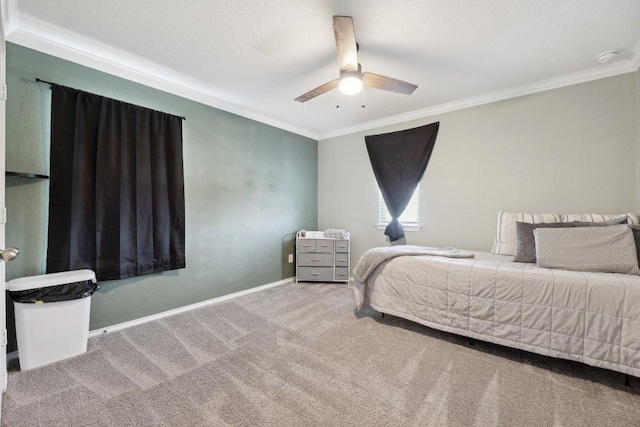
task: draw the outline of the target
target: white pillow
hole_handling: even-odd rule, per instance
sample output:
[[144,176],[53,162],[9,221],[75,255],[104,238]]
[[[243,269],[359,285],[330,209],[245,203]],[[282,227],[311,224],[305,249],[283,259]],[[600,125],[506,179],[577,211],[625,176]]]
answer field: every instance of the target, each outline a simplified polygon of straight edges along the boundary
[[638,215],[634,213],[628,213],[624,214],[565,214],[561,215],[561,222],[571,222],[575,221],[586,222],[599,222],[626,217],[629,224],[640,224],[640,219]]
[[544,223],[557,223],[561,222],[561,218],[560,214],[554,213],[540,213],[536,214],[528,213],[520,213],[501,211],[497,212],[496,229],[496,233],[491,253],[505,255],[514,255],[516,250],[516,222],[535,223],[533,224]]
[[638,275],[639,270],[633,233],[628,225],[616,225],[605,227],[586,227],[546,229],[540,228],[534,230],[537,265],[541,267],[576,271],[617,273]]

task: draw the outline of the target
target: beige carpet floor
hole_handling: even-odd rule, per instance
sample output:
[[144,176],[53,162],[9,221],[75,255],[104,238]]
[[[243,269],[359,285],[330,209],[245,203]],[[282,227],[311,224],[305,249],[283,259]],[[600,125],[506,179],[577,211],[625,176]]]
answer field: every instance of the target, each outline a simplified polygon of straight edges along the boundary
[[465,339],[390,316],[383,317],[371,310],[356,315],[352,286],[329,284],[296,284],[292,283],[92,339],[87,354],[30,371],[10,373],[7,392],[4,396],[2,419],[5,426],[276,426],[392,426],[397,425],[448,426],[640,426],[640,380],[632,378],[632,388],[624,388],[621,374],[480,342],[469,348]]

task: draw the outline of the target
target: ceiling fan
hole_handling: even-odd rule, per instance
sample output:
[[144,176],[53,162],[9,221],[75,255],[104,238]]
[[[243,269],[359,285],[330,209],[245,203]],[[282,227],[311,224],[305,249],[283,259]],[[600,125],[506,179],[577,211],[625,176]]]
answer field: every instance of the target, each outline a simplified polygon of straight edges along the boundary
[[341,93],[351,95],[359,93],[364,86],[407,95],[411,95],[416,89],[417,85],[396,79],[368,72],[363,73],[357,58],[358,45],[356,42],[353,18],[349,16],[333,16],[333,23],[338,61],[340,66],[340,77],[322,85],[298,97],[294,101],[305,102],[338,87]]

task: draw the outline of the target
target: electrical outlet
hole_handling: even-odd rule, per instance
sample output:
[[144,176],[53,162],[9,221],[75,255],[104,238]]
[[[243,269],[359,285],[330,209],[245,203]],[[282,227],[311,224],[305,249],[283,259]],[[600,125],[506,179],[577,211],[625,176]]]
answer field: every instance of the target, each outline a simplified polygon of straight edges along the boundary
[[293,254],[289,254],[288,257],[288,261],[289,263],[293,263]]

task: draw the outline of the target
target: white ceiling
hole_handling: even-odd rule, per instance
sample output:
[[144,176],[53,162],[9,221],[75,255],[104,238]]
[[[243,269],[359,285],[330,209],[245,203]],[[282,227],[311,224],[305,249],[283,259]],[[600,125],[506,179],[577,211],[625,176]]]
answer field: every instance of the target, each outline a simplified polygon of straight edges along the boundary
[[[261,121],[319,139],[440,112],[631,71],[640,66],[640,0],[334,0],[188,0],[9,0],[8,40]],[[332,15],[353,15],[363,70],[404,80],[420,86],[411,97],[367,88],[365,95],[366,108],[361,108],[361,96],[342,96],[338,110],[336,90],[304,103],[294,102],[294,98],[339,76],[332,26]],[[601,66],[594,58],[608,49],[621,52],[615,60]]]

